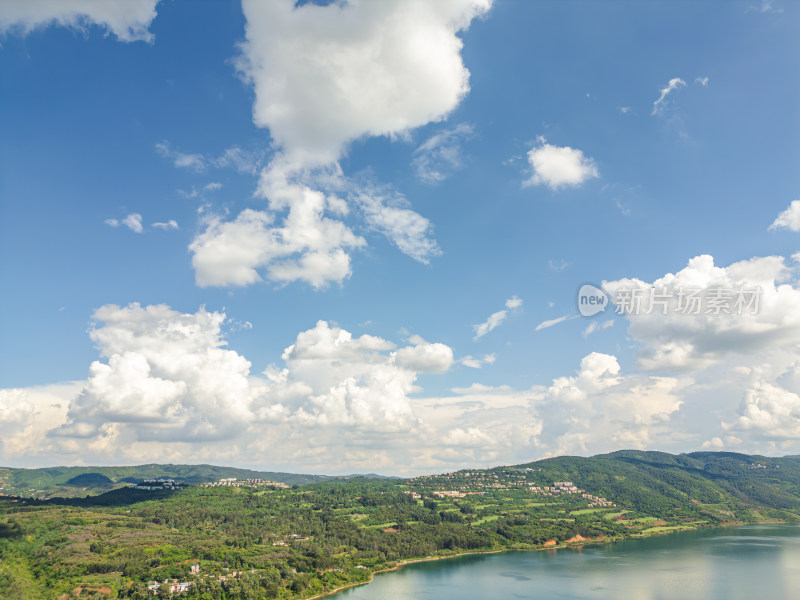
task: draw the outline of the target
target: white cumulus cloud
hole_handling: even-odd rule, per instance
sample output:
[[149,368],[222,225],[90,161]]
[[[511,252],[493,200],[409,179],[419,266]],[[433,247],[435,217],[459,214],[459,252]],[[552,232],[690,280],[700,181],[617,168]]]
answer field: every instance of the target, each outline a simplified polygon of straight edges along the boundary
[[[309,3],[299,6],[290,0],[259,2],[246,0],[243,4],[247,31],[236,66],[254,90],[253,118],[255,125],[269,129],[277,152],[271,163],[262,169],[258,195],[268,200],[270,211],[245,211],[228,224],[214,218],[190,246],[199,285],[244,285],[265,279],[287,283],[299,279],[320,288],[329,282],[341,282],[351,274],[351,251],[367,243],[341,220],[356,209],[351,217],[360,217],[366,229],[381,233],[403,252],[423,264],[441,253],[429,220],[412,210],[401,195],[354,184],[342,176],[338,163],[350,142],[368,136],[402,137],[415,127],[444,119],[469,91],[469,75],[461,58],[462,43],[457,34],[490,8],[491,0],[448,0],[440,2],[339,2],[324,6]],[[239,245],[233,232],[242,227],[247,220],[245,242]],[[159,152],[191,164],[191,159],[177,156],[166,147]],[[283,223],[278,222],[277,212],[289,210]],[[225,248],[221,257],[213,254],[216,247]],[[241,164],[233,154],[223,160]],[[217,268],[223,262],[231,276]],[[332,194],[345,190],[345,198]]]
[[113,228],[117,228],[121,225],[125,226],[135,233],[143,233],[142,216],[138,213],[131,213],[122,219],[112,218],[107,219],[103,222]]
[[86,388],[70,403],[68,420],[57,432],[58,436],[89,437],[98,435],[104,425],[129,424],[135,429],[137,439],[192,441],[232,437],[247,419],[252,396],[248,379],[250,363],[236,352],[225,349],[220,329],[226,315],[202,309],[193,314],[182,314],[164,305],[142,307],[136,303],[123,307],[108,305],[99,308],[92,317],[101,324],[90,329],[90,336],[107,362],[97,361],[92,363]]
[[[295,420],[312,425],[342,425],[377,431],[408,431],[418,425],[418,418],[414,415],[408,395],[415,390],[415,382],[418,372],[445,372],[453,362],[453,350],[442,343],[429,343],[416,338],[417,344],[395,350],[395,345],[384,339],[368,335],[353,337],[351,333],[320,320],[314,328],[298,334],[296,341],[283,352],[286,368],[279,372],[273,369],[267,371]],[[302,393],[290,392],[293,387]]]
[[528,161],[532,170],[533,174],[523,185],[545,185],[555,190],[565,186],[577,186],[589,179],[599,177],[599,173],[594,160],[584,155],[582,151],[568,146],[560,147],[548,144],[544,137],[538,137],[538,144],[527,153]]
[[686,383],[673,378],[638,375],[622,375],[616,356],[593,352],[582,359],[578,373],[573,377],[558,377],[533,402],[533,409],[543,425],[535,443],[550,455],[558,455],[574,453],[587,454],[626,448],[644,448],[670,435],[670,429],[662,427],[682,405],[680,390]]
[[445,373],[454,362],[450,346],[413,336],[409,345],[400,347],[388,340],[369,335],[356,336],[323,320],[300,334],[282,353],[283,366],[270,365],[262,374],[252,375],[250,362],[233,350],[227,349],[222,327],[226,320],[225,314],[201,309],[194,313],[180,313],[163,304],[143,307],[136,303],[123,307],[107,304],[96,311],[90,334],[102,357],[90,365],[88,380],[74,390],[60,406],[58,418],[45,418],[48,428],[32,429],[38,411],[36,402],[28,402],[32,390],[0,390],[0,432],[21,432],[16,438],[6,434],[0,442],[8,452],[34,447],[63,455],[152,458],[153,453],[169,456],[201,455],[209,445],[222,444],[237,458],[241,458],[238,444],[253,444],[270,453],[286,448],[299,455],[313,428],[315,440],[336,445],[365,443],[374,436],[387,436],[378,444],[393,443],[396,435],[420,435],[421,420],[415,414],[409,394],[419,391],[415,383],[419,373]]
[[449,370],[453,363],[453,352],[451,347],[441,343],[428,343],[423,341],[419,344],[398,349],[396,354],[395,361],[398,366],[419,372],[426,372],[443,373]]
[[646,369],[692,369],[706,367],[731,354],[744,354],[772,346],[785,346],[800,343],[800,288],[791,281],[791,271],[781,256],[759,257],[734,263],[726,267],[715,266],[713,256],[703,255],[691,259],[686,267],[674,274],[669,273],[651,283],[636,279],[624,279],[603,283],[603,289],[629,321],[628,333],[641,344],[638,365]]
[[132,231],[136,233],[143,233],[142,218],[141,214],[135,213],[131,213],[122,219],[121,223],[127,227]]
[[274,212],[246,209],[232,221],[224,221],[216,215],[208,215],[205,220],[205,230],[196,236],[189,247],[198,285],[203,286],[247,285],[262,280],[261,269],[267,279],[280,284],[298,280],[307,282],[317,289],[334,282],[339,284],[351,274],[351,264],[348,250],[364,246],[366,242],[343,223],[325,216],[330,209],[330,198],[306,186],[279,181],[269,183],[269,192],[272,209],[278,210],[288,206],[289,210],[280,225],[274,225]]
[[246,21],[245,39],[237,66],[256,91],[252,117],[257,125],[268,128],[277,145],[285,150],[290,163],[325,165],[338,159],[347,143],[362,136],[398,135],[429,122],[443,119],[469,91],[469,74],[461,58],[462,43],[457,34],[468,27],[473,18],[487,13],[491,0],[445,0],[438,2],[415,0],[400,3],[352,1],[320,6],[310,3],[298,6],[291,0],[264,2],[248,0],[242,3]]
[[0,34],[17,33],[26,35],[35,30],[47,27],[54,24],[84,31],[91,25],[97,25],[114,34],[118,40],[126,42],[139,41],[153,42],[154,36],[148,29],[156,14],[156,6],[159,0],[6,0],[0,4]]
[[782,212],[769,227],[769,230],[788,229],[795,232],[800,231],[800,200],[793,200],[787,209]]
[[0,390],[0,455],[9,459],[13,457],[16,464],[23,466],[41,466],[41,458],[63,460],[46,436],[48,431],[64,422],[69,401],[82,387],[82,382],[69,382],[62,384]]
[[762,381],[746,391],[743,405],[740,410],[738,417],[732,423],[725,423],[726,429],[742,434],[751,435],[758,439],[771,441],[796,440],[800,439],[800,395],[772,383]]

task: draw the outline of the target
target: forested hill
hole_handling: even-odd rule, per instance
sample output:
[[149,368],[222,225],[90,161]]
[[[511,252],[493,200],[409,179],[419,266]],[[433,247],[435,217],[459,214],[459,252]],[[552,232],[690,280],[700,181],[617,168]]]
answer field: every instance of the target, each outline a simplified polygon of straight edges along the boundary
[[0,468],[0,493],[38,498],[71,497],[102,494],[111,490],[154,478],[171,478],[178,482],[192,485],[217,481],[223,478],[250,479],[263,479],[293,485],[301,485],[327,480],[327,476],[257,471],[246,469],[208,465],[145,464],[136,466],[113,466],[57,467],[32,469],[12,468]]
[[564,456],[521,465],[516,468],[532,468],[547,478],[572,481],[578,486],[626,505],[635,505],[637,509],[654,514],[669,512],[689,503],[755,505],[795,512],[800,510],[800,457],[794,456],[775,458],[726,452],[698,452],[676,455],[662,452],[624,450],[588,458]]

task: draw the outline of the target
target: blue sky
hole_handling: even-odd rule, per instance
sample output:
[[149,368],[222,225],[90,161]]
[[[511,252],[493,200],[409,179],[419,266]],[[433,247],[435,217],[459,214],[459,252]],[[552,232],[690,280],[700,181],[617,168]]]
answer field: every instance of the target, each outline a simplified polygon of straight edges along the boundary
[[[798,280],[800,117],[800,6],[790,2],[531,2],[495,0],[309,4],[133,0],[103,3],[7,2],[0,9],[0,270],[4,283],[0,299],[0,457],[5,465],[212,462],[297,471],[415,473],[529,460],[555,454],[592,454],[626,447],[686,451],[704,448],[779,454],[800,452],[800,291]],[[621,289],[666,290],[675,298],[684,287],[761,290],[761,304],[753,314],[696,315],[616,314],[615,306],[591,318],[578,316],[577,289],[586,282],[602,287],[612,300]]]

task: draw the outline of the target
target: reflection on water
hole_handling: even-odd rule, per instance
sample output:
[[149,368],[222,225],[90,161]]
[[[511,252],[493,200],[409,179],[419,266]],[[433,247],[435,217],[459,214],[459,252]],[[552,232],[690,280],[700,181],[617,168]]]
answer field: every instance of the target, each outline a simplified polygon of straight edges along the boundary
[[481,600],[498,598],[600,600],[720,600],[786,599],[800,598],[800,527],[776,525],[690,532],[638,540],[631,540],[600,546],[544,552],[515,552],[500,554],[466,556],[450,560],[413,564],[395,572],[378,575],[373,583],[345,591],[335,596],[335,600]]

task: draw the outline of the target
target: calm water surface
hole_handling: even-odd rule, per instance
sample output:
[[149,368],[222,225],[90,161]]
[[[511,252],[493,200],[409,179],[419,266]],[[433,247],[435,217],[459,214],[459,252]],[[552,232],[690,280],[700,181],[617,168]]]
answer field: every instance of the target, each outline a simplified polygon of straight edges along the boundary
[[642,600],[800,600],[800,527],[777,525],[696,531],[584,548],[471,556],[409,565],[398,571],[377,575],[372,583],[344,591],[334,596],[332,600],[478,600],[502,598],[543,599]]

